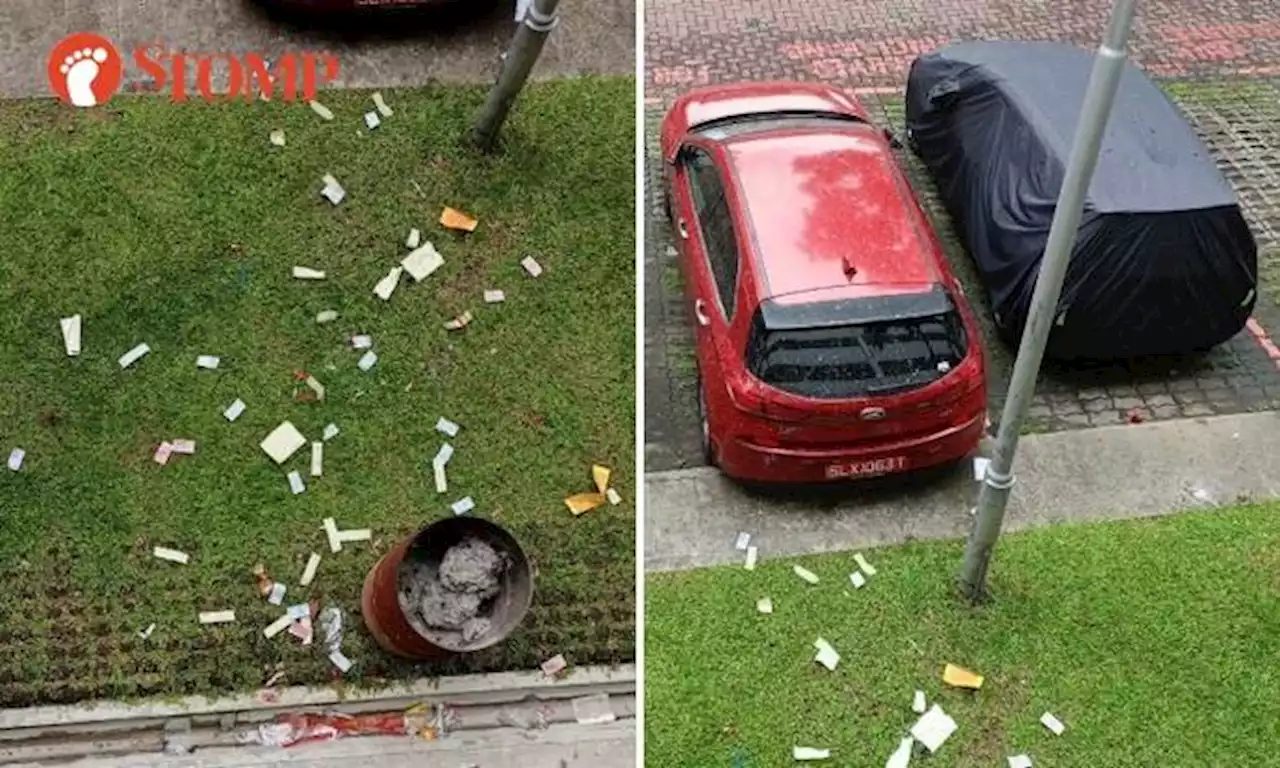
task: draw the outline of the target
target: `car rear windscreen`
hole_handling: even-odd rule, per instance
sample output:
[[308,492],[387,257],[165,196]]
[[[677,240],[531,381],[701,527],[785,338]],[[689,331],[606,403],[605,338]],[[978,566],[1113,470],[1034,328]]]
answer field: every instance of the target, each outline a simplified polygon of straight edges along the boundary
[[857,300],[817,303],[784,310],[767,302],[755,313],[746,356],[748,369],[765,384],[805,397],[832,399],[894,394],[931,384],[961,363],[967,352],[967,339],[961,317],[944,293],[941,302],[935,300],[921,303],[916,297],[877,299],[878,307],[852,307]]

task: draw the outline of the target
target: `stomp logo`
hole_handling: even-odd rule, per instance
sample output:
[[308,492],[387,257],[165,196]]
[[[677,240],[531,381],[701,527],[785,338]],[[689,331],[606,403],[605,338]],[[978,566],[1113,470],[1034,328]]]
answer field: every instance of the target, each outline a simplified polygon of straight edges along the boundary
[[[225,53],[206,54],[168,51],[160,44],[137,47],[132,52],[133,66],[152,79],[139,89],[156,93],[168,88],[172,100],[179,103],[188,100],[188,83],[192,76],[199,96],[210,103],[223,99],[273,98],[278,88],[283,101],[312,100],[320,86],[336,81],[339,74],[339,62],[332,54],[312,52],[289,53],[271,62],[265,55],[252,53],[237,54]],[[82,32],[67,36],[51,49],[47,68],[51,89],[64,103],[81,108],[103,105],[119,92],[125,75],[125,56],[108,38],[94,33]],[[225,90],[215,90],[215,76],[225,82]]]

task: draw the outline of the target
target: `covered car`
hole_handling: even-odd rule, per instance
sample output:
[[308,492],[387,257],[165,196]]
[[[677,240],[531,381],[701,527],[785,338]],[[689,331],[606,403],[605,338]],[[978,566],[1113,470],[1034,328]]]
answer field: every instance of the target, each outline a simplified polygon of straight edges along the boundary
[[[1126,62],[1091,185],[1045,355],[1059,359],[1107,359],[1193,353],[1227,341],[1244,327],[1256,301],[1257,249],[1234,192],[1201,140],[1168,97],[1134,65]],[[1019,338],[1024,327],[1092,66],[1092,53],[1061,43],[996,41],[957,44],[917,58],[910,69],[906,105],[909,144],[927,165],[982,277],[1000,331],[1009,342]]]

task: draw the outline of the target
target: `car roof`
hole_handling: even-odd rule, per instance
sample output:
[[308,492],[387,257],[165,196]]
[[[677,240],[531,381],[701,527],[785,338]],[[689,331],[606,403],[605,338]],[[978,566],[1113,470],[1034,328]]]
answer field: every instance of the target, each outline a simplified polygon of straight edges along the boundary
[[[822,291],[821,300],[926,291],[940,279],[910,199],[911,192],[898,175],[893,156],[874,128],[867,124],[744,134],[723,142],[732,177],[736,179],[762,285],[762,299]],[[848,263],[855,269],[851,277],[845,270]]]

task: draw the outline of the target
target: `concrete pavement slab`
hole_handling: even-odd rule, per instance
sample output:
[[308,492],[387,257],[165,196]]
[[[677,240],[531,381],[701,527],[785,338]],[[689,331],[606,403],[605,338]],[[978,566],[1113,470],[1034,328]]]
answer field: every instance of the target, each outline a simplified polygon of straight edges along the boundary
[[[1089,521],[1161,515],[1197,507],[1280,498],[1280,412],[1263,412],[1023,436],[1014,466],[1017,478],[1006,520],[1006,530],[1016,530],[1065,521]],[[739,531],[749,532],[764,558],[882,546],[911,540],[962,537],[968,533],[978,488],[969,464],[938,474],[879,485],[779,495],[748,492],[710,468],[653,473],[646,478],[645,519],[645,561],[648,571],[674,570],[741,562],[742,554],[733,547]]]

